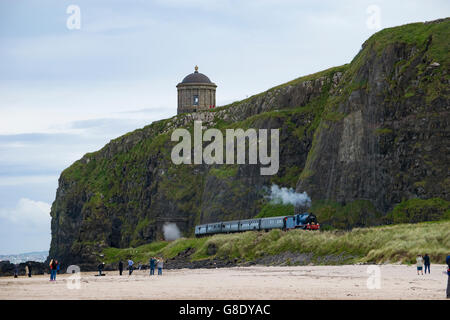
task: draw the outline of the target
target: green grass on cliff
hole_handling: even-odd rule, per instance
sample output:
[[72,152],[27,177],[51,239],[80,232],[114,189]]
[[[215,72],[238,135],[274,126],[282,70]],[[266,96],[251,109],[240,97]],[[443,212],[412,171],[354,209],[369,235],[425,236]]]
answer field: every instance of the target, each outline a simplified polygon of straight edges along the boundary
[[[340,263],[413,263],[417,254],[429,253],[433,263],[443,263],[450,250],[450,221],[443,221],[439,222],[429,222],[414,224],[404,224],[367,228],[357,228],[350,231],[327,231],[315,232],[300,230],[293,230],[286,232],[279,230],[273,230],[269,232],[249,232],[224,235],[217,235],[201,238],[182,238],[172,242],[156,242],[136,248],[123,249],[109,248],[104,251],[106,262],[114,263],[121,259],[125,260],[129,258],[146,263],[150,256],[162,256],[167,259],[175,257],[179,253],[191,248],[195,249],[195,253],[191,256],[191,260],[197,260],[217,258],[232,260],[236,259],[241,262],[250,261],[267,256],[280,254],[285,252],[300,253],[313,253],[313,260],[319,263],[321,257],[340,255],[346,257]],[[214,254],[208,254],[210,248],[215,248]]]
[[425,221],[450,220],[450,202],[440,198],[432,198],[428,199],[409,199],[398,204],[386,217],[393,223],[413,223]]

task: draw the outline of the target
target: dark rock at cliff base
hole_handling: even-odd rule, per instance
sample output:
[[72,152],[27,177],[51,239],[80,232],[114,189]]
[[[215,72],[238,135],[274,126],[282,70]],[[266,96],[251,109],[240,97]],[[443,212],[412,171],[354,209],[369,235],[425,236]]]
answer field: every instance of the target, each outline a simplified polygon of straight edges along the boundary
[[49,272],[48,269],[48,264],[40,262],[30,261],[24,263],[14,264],[9,262],[11,261],[0,261],[0,276],[12,276],[14,275],[15,265],[17,265],[18,266],[19,276],[28,276],[25,271],[26,271],[26,267],[27,265],[31,266],[32,271],[32,275],[41,275]]

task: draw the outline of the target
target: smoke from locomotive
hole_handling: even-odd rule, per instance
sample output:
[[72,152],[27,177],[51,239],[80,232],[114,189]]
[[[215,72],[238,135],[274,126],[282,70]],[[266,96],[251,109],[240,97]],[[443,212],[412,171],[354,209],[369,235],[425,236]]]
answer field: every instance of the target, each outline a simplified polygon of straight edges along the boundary
[[181,235],[180,231],[175,223],[165,223],[163,227],[163,231],[164,237],[166,241],[172,241],[177,239],[181,237]]
[[267,197],[271,203],[284,204],[290,204],[294,205],[294,213],[297,214],[302,213],[309,210],[311,206],[311,199],[306,192],[300,193],[295,192],[295,190],[291,188],[286,188],[284,187],[280,188],[277,184],[272,184],[270,191],[270,195]]
[[295,207],[300,206],[309,208],[311,205],[311,200],[309,196],[308,196],[306,192],[300,193],[296,193],[293,188],[288,188],[284,187],[280,188],[278,185],[274,184],[271,187],[271,192],[269,198],[271,202],[276,203],[291,204],[295,206]]

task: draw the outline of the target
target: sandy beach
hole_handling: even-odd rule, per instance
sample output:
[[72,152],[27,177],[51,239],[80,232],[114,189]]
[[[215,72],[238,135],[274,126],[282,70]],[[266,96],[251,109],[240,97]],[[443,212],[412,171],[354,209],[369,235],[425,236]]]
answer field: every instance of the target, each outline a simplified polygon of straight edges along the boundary
[[269,267],[263,266],[210,269],[188,269],[164,270],[163,276],[149,276],[147,271],[135,271],[131,277],[126,273],[120,277],[116,271],[106,272],[106,276],[98,277],[92,272],[80,274],[80,289],[68,289],[72,283],[69,274],[58,275],[56,282],[50,282],[48,276],[20,277],[16,279],[9,277],[0,277],[0,300],[11,299],[166,299],[170,300],[179,299],[201,300],[216,299],[271,299],[394,299],[445,299],[445,292],[447,281],[447,275],[443,274],[444,265],[431,265],[431,274],[417,276],[415,266],[397,265],[380,265],[380,288],[368,288],[368,284],[376,287],[375,273],[368,273],[368,265],[346,265],[344,266],[315,266]]

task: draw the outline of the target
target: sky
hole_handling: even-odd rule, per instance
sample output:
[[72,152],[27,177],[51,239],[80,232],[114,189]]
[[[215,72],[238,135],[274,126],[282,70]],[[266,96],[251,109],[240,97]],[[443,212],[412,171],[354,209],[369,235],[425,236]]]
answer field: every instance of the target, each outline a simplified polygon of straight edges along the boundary
[[450,2],[445,0],[374,1],[354,0],[331,1],[269,0],[47,0],[0,0],[0,254],[8,254],[48,250],[51,237],[49,212],[56,193],[60,172],[87,153],[98,150],[112,139],[157,120],[175,116],[177,106],[176,85],[198,65],[200,71],[218,85],[216,96],[218,106],[242,99],[298,77],[350,62],[360,49],[363,42],[379,29],[414,22],[427,21],[450,16]]

